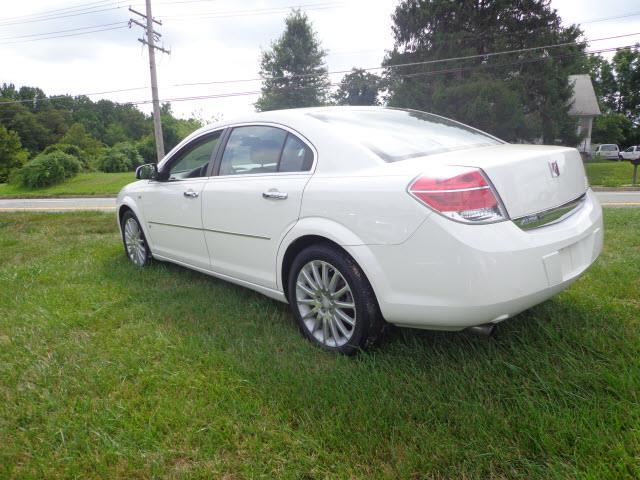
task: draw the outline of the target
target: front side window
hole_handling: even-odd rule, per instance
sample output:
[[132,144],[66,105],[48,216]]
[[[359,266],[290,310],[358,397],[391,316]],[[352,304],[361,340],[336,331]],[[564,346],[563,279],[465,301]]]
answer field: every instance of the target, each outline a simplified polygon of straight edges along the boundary
[[206,176],[208,168],[210,162],[215,148],[221,136],[221,131],[197,139],[185,147],[177,154],[176,159],[172,159],[169,174],[169,181],[181,180]]
[[634,151],[634,147],[630,147],[626,149],[625,152],[632,152]]
[[267,126],[245,126],[234,128],[229,137],[222,157],[219,175],[253,174],[287,172],[305,172],[311,169],[313,162],[313,153],[307,145],[294,135],[279,128]]

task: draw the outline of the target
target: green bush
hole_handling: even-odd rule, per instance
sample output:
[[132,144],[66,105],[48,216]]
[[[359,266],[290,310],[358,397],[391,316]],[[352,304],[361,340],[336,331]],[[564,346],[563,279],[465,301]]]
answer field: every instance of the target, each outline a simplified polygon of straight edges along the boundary
[[84,171],[88,171],[92,169],[87,155],[82,149],[75,145],[69,144],[63,144],[60,143],[56,144],[50,145],[43,150],[42,154],[48,154],[55,151],[60,151],[66,154],[70,155],[74,157],[80,162],[81,166]]
[[148,135],[137,141],[136,146],[138,151],[142,157],[144,163],[153,163],[157,162],[157,155],[155,145],[155,141],[153,135]]
[[26,187],[31,188],[38,188],[53,185],[58,183],[62,183],[65,179],[65,171],[61,162],[55,156],[43,155],[35,158],[23,166],[18,172],[14,180]]
[[11,182],[20,184],[29,188],[40,188],[56,184],[74,176],[80,171],[81,165],[77,158],[60,151],[53,151],[47,154],[41,154],[25,164],[22,168],[14,173],[11,177]]
[[104,172],[111,173],[131,171],[143,163],[143,159],[138,152],[135,146],[126,142],[121,142],[106,151],[98,161],[98,169]]
[[28,152],[23,149],[18,134],[10,130],[8,130],[2,125],[0,125],[0,183],[6,182],[13,171],[17,171],[28,159]]

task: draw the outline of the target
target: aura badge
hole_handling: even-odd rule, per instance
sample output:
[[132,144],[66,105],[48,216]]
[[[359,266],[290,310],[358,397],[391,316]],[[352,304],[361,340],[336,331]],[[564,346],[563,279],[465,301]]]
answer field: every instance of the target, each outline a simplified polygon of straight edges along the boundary
[[559,167],[557,161],[550,161],[549,164],[551,174],[552,178],[558,177],[560,176],[560,172]]

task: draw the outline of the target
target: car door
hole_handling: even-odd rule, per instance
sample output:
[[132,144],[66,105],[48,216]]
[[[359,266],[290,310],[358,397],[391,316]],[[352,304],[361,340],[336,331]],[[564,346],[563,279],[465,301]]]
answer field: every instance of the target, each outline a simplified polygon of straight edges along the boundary
[[152,180],[146,187],[141,201],[144,215],[148,227],[150,247],[154,255],[200,268],[209,269],[210,261],[202,227],[202,191],[212,167],[211,162],[222,134],[221,130],[197,137],[191,141],[170,157],[168,161],[162,165],[160,176],[166,179],[162,181]]
[[280,241],[298,220],[303,191],[312,173],[316,155],[309,143],[298,134],[283,127],[263,124],[234,126],[227,134],[224,147],[218,155],[215,175],[208,180],[203,191],[203,225],[213,271],[268,288],[277,289],[276,278],[276,257]]

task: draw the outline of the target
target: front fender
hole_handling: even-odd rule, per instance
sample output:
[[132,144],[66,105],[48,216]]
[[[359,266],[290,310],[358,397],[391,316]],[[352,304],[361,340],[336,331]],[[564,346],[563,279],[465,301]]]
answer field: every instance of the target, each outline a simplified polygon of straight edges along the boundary
[[145,219],[139,206],[134,199],[134,193],[121,193],[117,199],[117,207],[116,212],[117,222],[121,237],[122,237],[122,226],[120,220],[123,207],[127,207],[132,210],[135,215],[138,219],[146,239],[150,242],[150,237]]

